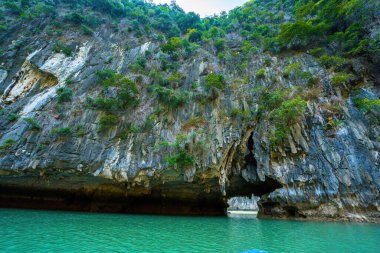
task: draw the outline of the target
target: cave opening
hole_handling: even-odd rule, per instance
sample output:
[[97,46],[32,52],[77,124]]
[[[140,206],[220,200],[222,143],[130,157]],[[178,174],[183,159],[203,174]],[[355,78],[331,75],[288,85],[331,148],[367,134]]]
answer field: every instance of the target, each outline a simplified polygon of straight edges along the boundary
[[252,168],[252,169],[256,170],[257,168],[257,162],[254,155],[254,145],[253,136],[253,132],[252,132],[249,137],[247,143],[247,147],[248,153],[245,157],[245,159],[247,166],[251,166]]
[[252,206],[252,210],[259,211],[259,213],[266,211],[261,209],[266,208],[260,203],[264,200],[265,201],[267,195],[275,191],[275,190],[283,187],[281,183],[271,177],[265,176],[264,181],[258,174],[258,163],[255,156],[253,131],[249,137],[246,144],[247,149],[245,157],[244,166],[240,175],[232,175],[229,181],[229,186],[227,189],[227,194],[229,206],[228,211],[231,209],[245,209],[242,207]]

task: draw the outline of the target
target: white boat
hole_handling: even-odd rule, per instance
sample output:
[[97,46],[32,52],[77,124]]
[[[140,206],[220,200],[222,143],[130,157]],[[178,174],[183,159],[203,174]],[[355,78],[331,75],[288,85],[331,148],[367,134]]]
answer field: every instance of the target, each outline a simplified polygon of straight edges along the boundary
[[227,213],[228,217],[233,218],[240,218],[253,219],[257,218],[258,211],[252,210],[227,210]]

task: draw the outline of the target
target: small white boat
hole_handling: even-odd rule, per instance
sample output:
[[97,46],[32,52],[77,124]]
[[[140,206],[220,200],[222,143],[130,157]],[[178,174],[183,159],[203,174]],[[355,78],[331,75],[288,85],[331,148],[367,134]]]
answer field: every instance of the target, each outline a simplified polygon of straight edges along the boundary
[[233,218],[238,218],[253,219],[257,218],[258,211],[252,210],[227,210],[227,213],[228,217]]

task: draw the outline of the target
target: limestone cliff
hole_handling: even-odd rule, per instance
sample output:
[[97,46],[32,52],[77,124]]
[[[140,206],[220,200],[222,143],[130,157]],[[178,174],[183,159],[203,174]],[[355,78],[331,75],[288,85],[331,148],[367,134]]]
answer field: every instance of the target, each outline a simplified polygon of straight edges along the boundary
[[[169,36],[159,36],[155,29],[138,36],[129,15],[118,17],[117,23],[87,5],[82,13],[90,12],[101,20],[93,29],[73,24],[68,17],[73,7],[64,2],[55,5],[55,16],[44,15],[24,20],[8,15],[9,29],[0,30],[1,56],[0,83],[1,101],[0,128],[0,205],[101,211],[198,214],[223,213],[228,197],[253,194],[261,197],[259,216],[339,219],[379,221],[380,215],[380,153],[379,54],[352,57],[332,67],[334,58],[325,59],[310,49],[272,51],[259,48],[248,56],[244,55],[245,37],[232,29],[223,35],[225,46],[222,52],[210,42],[195,41],[190,47],[182,46],[174,52],[166,49],[173,44]],[[380,33],[378,11],[367,25],[369,38],[378,38]],[[294,19],[292,10],[285,10],[284,22]],[[335,44],[325,50],[333,52]]]

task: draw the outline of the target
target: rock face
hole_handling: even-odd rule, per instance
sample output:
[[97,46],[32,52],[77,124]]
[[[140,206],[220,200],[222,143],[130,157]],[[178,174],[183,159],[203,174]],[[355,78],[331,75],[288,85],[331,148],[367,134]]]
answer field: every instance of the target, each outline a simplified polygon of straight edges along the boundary
[[[165,105],[151,88],[156,81],[152,76],[153,71],[161,66],[160,59],[168,56],[160,50],[162,42],[146,38],[141,41],[117,31],[113,32],[108,23],[98,28],[93,36],[85,36],[75,28],[64,31],[65,41],[74,48],[70,56],[55,52],[50,37],[44,33],[31,36],[27,42],[30,51],[20,49],[2,60],[8,71],[0,70],[1,113],[0,118],[2,152],[0,156],[0,206],[37,207],[77,210],[154,213],[223,214],[229,197],[259,195],[259,217],[266,217],[379,221],[380,217],[380,108],[364,113],[354,103],[356,98],[377,99],[379,80],[371,70],[380,67],[367,59],[357,59],[353,70],[358,77],[356,82],[361,84],[354,93],[342,87],[334,87],[331,83],[332,74],[307,52],[290,52],[277,55],[261,52],[249,59],[243,75],[233,61],[222,62],[211,48],[199,47],[189,57],[178,60],[180,80],[173,85],[179,93],[188,94],[186,102],[173,107]],[[305,111],[297,122],[289,122],[289,130],[281,143],[273,146],[270,134],[273,128],[269,117],[264,117],[260,108],[264,89],[289,89],[289,96],[301,89],[300,95],[308,98]],[[138,105],[116,112],[119,119],[100,132],[103,116],[107,114],[88,105],[88,98],[95,98],[105,94],[109,98],[115,97],[112,87],[101,87],[96,71],[111,69],[126,76],[138,85]],[[224,73],[226,89],[207,89],[206,78],[210,73]],[[288,66],[296,63],[299,71],[311,74],[316,81],[311,89],[308,80],[284,73]],[[169,159],[183,154],[184,150],[191,156],[192,162],[183,166],[179,163],[171,165]],[[146,56],[150,54],[144,71],[132,70],[136,61]],[[59,98],[62,88],[71,89],[73,96],[68,100],[60,103]],[[17,37],[0,35],[3,47],[10,46]],[[227,45],[233,46],[239,39],[239,34],[226,35]],[[263,76],[257,74],[261,68],[266,71]]]

